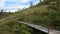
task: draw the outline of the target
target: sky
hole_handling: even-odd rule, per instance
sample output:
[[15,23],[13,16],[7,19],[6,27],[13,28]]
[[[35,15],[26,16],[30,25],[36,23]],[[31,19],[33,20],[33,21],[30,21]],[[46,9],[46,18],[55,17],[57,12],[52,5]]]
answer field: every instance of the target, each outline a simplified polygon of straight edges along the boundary
[[33,3],[35,6],[38,2],[39,4],[39,0],[0,0],[0,9],[4,9],[9,11],[10,9],[11,12],[15,12],[16,10],[24,8],[28,8],[30,6],[30,2],[34,2]]

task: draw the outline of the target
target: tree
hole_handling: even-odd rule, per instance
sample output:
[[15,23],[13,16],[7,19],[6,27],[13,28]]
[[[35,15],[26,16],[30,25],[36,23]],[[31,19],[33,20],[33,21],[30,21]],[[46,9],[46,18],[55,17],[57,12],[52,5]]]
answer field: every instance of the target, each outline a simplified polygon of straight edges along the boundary
[[4,10],[3,8],[0,12],[2,13]]
[[0,12],[0,16],[4,15],[3,14],[4,9],[3,8]]
[[30,4],[30,8],[33,7],[33,3],[31,1]]

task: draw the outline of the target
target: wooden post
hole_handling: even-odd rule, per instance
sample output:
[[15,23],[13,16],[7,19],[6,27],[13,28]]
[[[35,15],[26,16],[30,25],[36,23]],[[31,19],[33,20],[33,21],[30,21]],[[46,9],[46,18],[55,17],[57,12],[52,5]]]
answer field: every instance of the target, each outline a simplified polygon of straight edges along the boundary
[[48,34],[49,34],[49,27],[50,29],[49,23],[50,23],[48,18]]
[[35,24],[34,22],[34,26],[35,28]]
[[51,23],[51,19],[49,17],[48,19],[48,34],[50,34]]

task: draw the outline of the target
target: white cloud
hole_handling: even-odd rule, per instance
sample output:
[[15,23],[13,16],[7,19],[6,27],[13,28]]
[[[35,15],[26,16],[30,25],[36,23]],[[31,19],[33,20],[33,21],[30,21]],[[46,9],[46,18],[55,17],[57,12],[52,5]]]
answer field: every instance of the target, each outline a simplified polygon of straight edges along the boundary
[[45,0],[40,0],[43,1]]
[[0,7],[4,6],[5,4],[5,0],[0,0]]
[[[6,5],[5,2],[14,2],[14,1],[18,1],[18,0],[0,0],[0,9],[8,9],[8,10],[13,11],[13,12],[16,11],[18,9],[26,8],[30,6],[25,6],[20,4],[12,4],[8,6],[5,6]],[[27,2],[28,0],[21,0],[21,2]],[[20,0],[19,0],[20,1]]]
[[14,12],[18,10],[16,9],[14,10],[6,10],[6,12]]
[[9,2],[19,1],[23,3],[30,1],[28,0],[5,0]]
[[[0,0],[0,9],[7,9],[13,12],[17,10],[17,9],[28,8],[30,6],[28,5],[26,6],[22,4],[18,4],[19,2],[21,3],[25,3],[30,1],[32,0]],[[13,2],[17,1],[18,1],[18,3],[17,2],[15,4],[11,4],[10,6],[10,3],[7,7],[5,2]],[[38,2],[35,2],[36,5]]]
[[35,1],[34,5],[35,5],[39,3],[39,0]]
[[19,0],[5,0],[8,2],[12,2],[17,1]]
[[17,4],[14,5],[14,4],[9,6],[5,6],[2,8],[7,9],[20,9],[29,7],[29,5],[26,6]]
[[23,3],[30,1],[31,0],[19,0]]
[[15,4],[8,6],[4,6],[0,8],[8,10],[7,13],[9,11],[14,12],[19,9],[26,8],[30,7],[29,6],[28,4],[27,6],[16,4],[14,5]]

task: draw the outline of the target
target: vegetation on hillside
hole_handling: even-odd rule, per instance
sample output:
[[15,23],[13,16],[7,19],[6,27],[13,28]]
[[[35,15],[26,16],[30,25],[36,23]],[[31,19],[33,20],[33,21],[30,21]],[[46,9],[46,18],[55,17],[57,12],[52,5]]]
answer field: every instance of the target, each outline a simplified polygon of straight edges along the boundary
[[[6,17],[4,16],[5,18],[0,19],[0,34],[31,34],[31,32],[30,31],[32,30],[30,28],[23,24],[19,24],[18,21],[24,21],[29,23],[32,23],[47,27],[49,22],[49,26],[51,26],[51,28],[53,28],[58,30],[60,30],[59,28],[60,28],[60,1],[59,0],[45,0],[32,7],[32,3],[31,3],[31,6],[28,8],[21,10],[20,11],[18,10],[16,13],[10,16]],[[1,13],[0,14],[1,14]],[[3,15],[3,14],[2,14]],[[5,15],[5,14],[4,14]],[[8,14],[7,14],[8,15]]]
[[37,5],[30,8],[28,8],[24,10],[23,10],[20,12],[16,14],[19,15],[17,14],[22,15],[18,17],[20,17],[19,21],[24,21],[33,23],[38,24],[44,26],[48,26],[48,22],[49,22],[49,26],[52,28],[59,30],[60,30],[59,27],[60,29],[60,15],[59,17],[60,13],[60,3],[59,5],[60,1],[58,0],[46,0],[42,1],[42,3],[38,3]]
[[15,13],[8,12],[4,12],[4,9],[3,9],[1,10],[0,11],[0,19],[6,17],[10,16],[11,15]]

